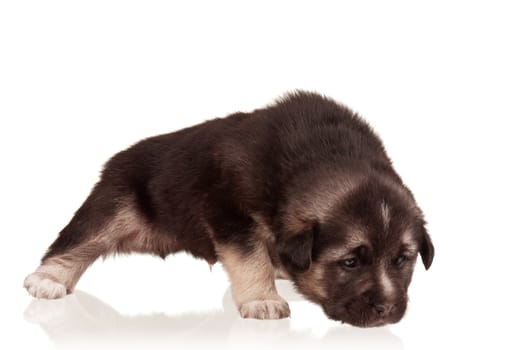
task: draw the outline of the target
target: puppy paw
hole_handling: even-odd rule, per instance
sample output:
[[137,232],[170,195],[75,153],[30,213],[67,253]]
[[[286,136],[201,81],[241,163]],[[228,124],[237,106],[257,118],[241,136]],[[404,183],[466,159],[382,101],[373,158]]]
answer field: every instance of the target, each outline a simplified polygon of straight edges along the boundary
[[66,287],[62,284],[55,281],[43,275],[37,273],[33,273],[26,277],[24,283],[24,287],[28,290],[29,294],[36,298],[47,299],[55,299],[64,297],[67,293]]
[[250,301],[245,303],[240,306],[240,313],[243,318],[268,319],[278,319],[285,318],[290,316],[290,310],[287,302],[283,300],[256,300],[254,301]]

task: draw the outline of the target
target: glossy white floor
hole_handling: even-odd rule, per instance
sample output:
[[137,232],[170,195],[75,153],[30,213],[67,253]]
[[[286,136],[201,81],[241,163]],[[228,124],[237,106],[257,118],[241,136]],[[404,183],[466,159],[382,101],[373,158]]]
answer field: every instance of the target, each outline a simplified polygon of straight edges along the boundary
[[[490,347],[512,349],[527,349],[524,331],[527,312],[525,278],[526,141],[527,91],[526,12],[519,2],[443,1],[432,6],[421,2],[364,2],[360,5],[343,2],[267,1],[256,7],[247,2],[137,2],[104,0],[85,3],[66,1],[0,2],[0,184],[2,296],[0,300],[1,348],[113,349],[118,348],[337,348],[430,349]],[[239,319],[230,298],[227,279],[219,264],[213,267],[182,254],[165,260],[137,255],[97,261],[82,278],[75,293],[58,301],[32,300],[22,288],[23,277],[37,266],[40,257],[86,196],[106,158],[141,138],[177,129],[238,110],[249,110],[265,105],[284,92],[294,88],[312,89],[336,98],[361,113],[381,135],[399,173],[412,190],[425,213],[438,254],[429,272],[418,264],[410,290],[410,304],[406,317],[397,325],[375,329],[360,329],[328,320],[319,307],[304,300],[285,282],[279,284],[279,291],[290,303],[292,318],[276,322]]]

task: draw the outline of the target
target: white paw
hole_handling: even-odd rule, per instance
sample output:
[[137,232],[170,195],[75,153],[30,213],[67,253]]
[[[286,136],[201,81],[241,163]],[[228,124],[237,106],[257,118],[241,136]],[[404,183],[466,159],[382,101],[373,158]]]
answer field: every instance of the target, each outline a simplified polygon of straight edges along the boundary
[[64,297],[67,293],[67,289],[63,284],[56,282],[45,276],[37,273],[29,274],[24,281],[24,286],[31,295],[36,298],[51,299],[55,299]]
[[240,306],[240,313],[243,318],[268,319],[278,319],[285,318],[290,316],[290,310],[288,304],[283,300],[257,300],[253,301],[247,302]]

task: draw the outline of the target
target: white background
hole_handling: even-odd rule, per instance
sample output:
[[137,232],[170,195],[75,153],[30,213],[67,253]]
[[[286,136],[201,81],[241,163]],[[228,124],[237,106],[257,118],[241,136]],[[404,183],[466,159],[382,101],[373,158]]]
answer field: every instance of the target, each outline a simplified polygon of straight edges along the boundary
[[[386,2],[284,1],[241,2],[105,1],[4,1],[0,2],[1,234],[1,348],[108,348],[123,347],[200,348],[204,347],[255,348],[354,348],[436,349],[486,346],[525,349],[525,303],[526,179],[527,13],[521,2],[497,1]],[[410,291],[411,302],[406,317],[395,326],[363,330],[327,320],[319,307],[301,299],[286,283],[278,287],[291,304],[292,318],[277,322],[238,319],[229,296],[227,279],[219,264],[213,267],[182,254],[163,260],[148,256],[126,256],[96,262],[81,279],[76,293],[60,301],[33,301],[22,288],[22,279],[36,267],[40,257],[87,195],[103,163],[116,152],[145,137],[174,130],[229,113],[261,107],[286,91],[297,88],[316,90],[348,105],[365,117],[381,135],[398,171],[412,190],[425,213],[438,255],[429,271],[418,265]]]

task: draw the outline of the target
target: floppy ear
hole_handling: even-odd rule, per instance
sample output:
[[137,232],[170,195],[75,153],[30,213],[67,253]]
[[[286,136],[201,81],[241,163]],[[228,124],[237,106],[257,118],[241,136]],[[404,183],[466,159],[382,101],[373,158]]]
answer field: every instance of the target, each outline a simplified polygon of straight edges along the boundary
[[419,252],[426,270],[428,270],[432,263],[434,256],[435,250],[430,237],[423,224],[421,227],[420,241],[420,245]]
[[278,253],[281,261],[286,270],[292,274],[296,274],[304,272],[308,270],[311,264],[314,236],[312,227],[305,230],[285,240],[279,241],[277,248]]

